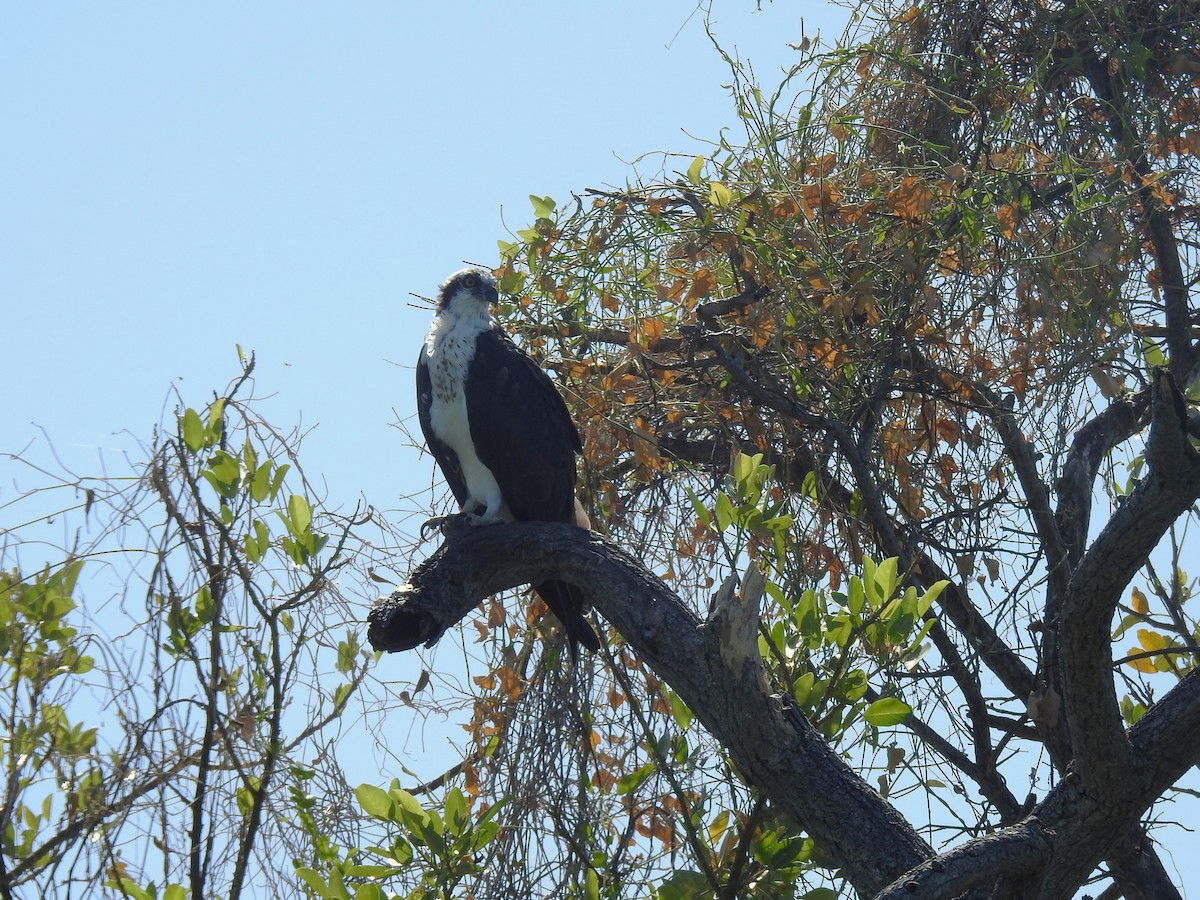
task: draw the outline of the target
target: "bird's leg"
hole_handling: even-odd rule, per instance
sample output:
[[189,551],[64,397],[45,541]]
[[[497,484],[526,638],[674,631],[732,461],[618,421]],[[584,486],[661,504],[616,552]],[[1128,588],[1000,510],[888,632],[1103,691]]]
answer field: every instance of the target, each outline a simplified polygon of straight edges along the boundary
[[487,503],[469,498],[463,506],[463,515],[467,524],[474,526],[485,526],[499,524],[512,520],[504,515],[506,509],[502,501],[497,502],[497,508],[493,509]]
[[506,521],[503,517],[496,515],[492,515],[472,513],[461,513],[468,525],[475,526],[487,526],[504,523]]
[[458,513],[431,517],[424,522],[420,529],[421,541],[427,540],[429,533],[435,530],[445,531],[449,527],[459,524],[471,526],[489,526],[511,521],[511,517],[506,516],[507,508],[502,505],[498,511],[491,511],[485,503],[469,498]]

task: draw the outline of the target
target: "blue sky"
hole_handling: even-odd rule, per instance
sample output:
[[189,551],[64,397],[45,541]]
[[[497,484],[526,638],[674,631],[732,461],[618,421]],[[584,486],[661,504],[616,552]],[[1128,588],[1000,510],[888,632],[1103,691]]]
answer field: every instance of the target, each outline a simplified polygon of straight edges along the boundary
[[[695,0],[536,3],[163,3],[7,3],[0,6],[0,290],[4,314],[5,386],[0,395],[0,452],[18,450],[47,432],[59,456],[80,471],[119,467],[120,454],[171,412],[164,404],[172,383],[197,407],[236,373],[235,344],[257,352],[257,387],[275,424],[313,426],[303,457],[309,476],[325,480],[329,504],[348,508],[361,495],[377,508],[405,508],[403,496],[428,483],[433,464],[406,446],[394,423],[413,414],[412,364],[430,312],[410,306],[410,292],[431,296],[442,279],[467,261],[495,265],[497,239],[530,223],[529,193],[567,201],[573,190],[624,183],[634,174],[628,162],[656,150],[681,152],[678,169],[736,119],[725,90],[729,70],[710,44]],[[724,45],[750,60],[765,86],[795,59],[803,9],[806,33],[836,37],[848,14],[832,4],[716,0],[712,26]],[[0,503],[13,495],[13,471],[0,459]],[[638,164],[651,175],[663,164],[656,155]]]
[[[5,4],[0,10],[0,111],[7,126],[0,153],[0,295],[5,298],[6,386],[0,406],[0,449],[15,450],[45,427],[60,455],[83,469],[131,444],[124,428],[143,438],[161,418],[172,381],[195,406],[236,372],[235,343],[258,353],[258,391],[272,394],[273,419],[319,426],[305,442],[308,473],[326,478],[333,504],[351,503],[359,493],[386,510],[411,489],[406,476],[419,463],[390,425],[413,411],[411,366],[430,314],[408,306],[410,291],[431,296],[441,280],[467,260],[494,266],[497,240],[531,222],[530,193],[568,200],[571,191],[627,181],[630,161],[650,151],[704,152],[686,133],[710,139],[736,121],[724,90],[729,71],[704,34],[704,15],[691,0],[595,4],[507,3]],[[720,0],[713,15],[718,36],[752,62],[768,84],[796,55],[784,42],[799,40],[800,16],[793,5]],[[839,33],[846,13],[832,6],[812,5],[806,30]]]

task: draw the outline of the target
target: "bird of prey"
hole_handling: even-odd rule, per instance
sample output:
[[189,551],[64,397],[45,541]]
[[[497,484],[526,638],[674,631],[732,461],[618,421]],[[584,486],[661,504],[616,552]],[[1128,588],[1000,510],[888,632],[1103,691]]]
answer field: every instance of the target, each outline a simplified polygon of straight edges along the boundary
[[[575,496],[576,455],[582,452],[581,440],[565,404],[548,375],[508,337],[490,313],[499,296],[494,278],[485,270],[470,267],[452,275],[441,285],[432,324],[419,354],[417,366],[417,407],[423,435],[463,512],[474,525],[508,521],[567,522],[589,528],[589,522]],[[584,602],[577,587],[554,579],[533,586],[565,629],[574,657],[580,644],[595,652],[600,641],[583,615]]]

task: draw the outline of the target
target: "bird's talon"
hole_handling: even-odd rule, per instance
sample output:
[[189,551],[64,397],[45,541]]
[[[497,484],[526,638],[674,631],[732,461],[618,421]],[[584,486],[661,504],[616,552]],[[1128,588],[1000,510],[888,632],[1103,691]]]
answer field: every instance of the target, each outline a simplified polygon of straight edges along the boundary
[[428,519],[420,526],[420,538],[422,542],[428,540],[430,532],[442,530],[451,519],[455,518],[457,514],[453,515],[447,515],[435,516]]

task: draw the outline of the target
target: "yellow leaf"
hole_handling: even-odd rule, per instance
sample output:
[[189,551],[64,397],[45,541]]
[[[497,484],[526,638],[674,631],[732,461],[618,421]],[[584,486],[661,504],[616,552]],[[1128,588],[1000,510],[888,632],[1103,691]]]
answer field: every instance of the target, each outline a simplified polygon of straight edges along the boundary
[[[1156,671],[1154,663],[1151,659],[1143,657],[1135,659],[1127,660],[1126,664],[1140,672],[1150,674]],[[1130,648],[1127,655],[1131,655],[1138,652],[1135,648]]]
[[1142,614],[1147,614],[1149,610],[1146,595],[1135,586],[1132,591],[1132,608],[1135,613]]
[[1155,651],[1164,649],[1168,644],[1167,638],[1160,633],[1147,629],[1139,629],[1136,634],[1139,643],[1145,651]]

